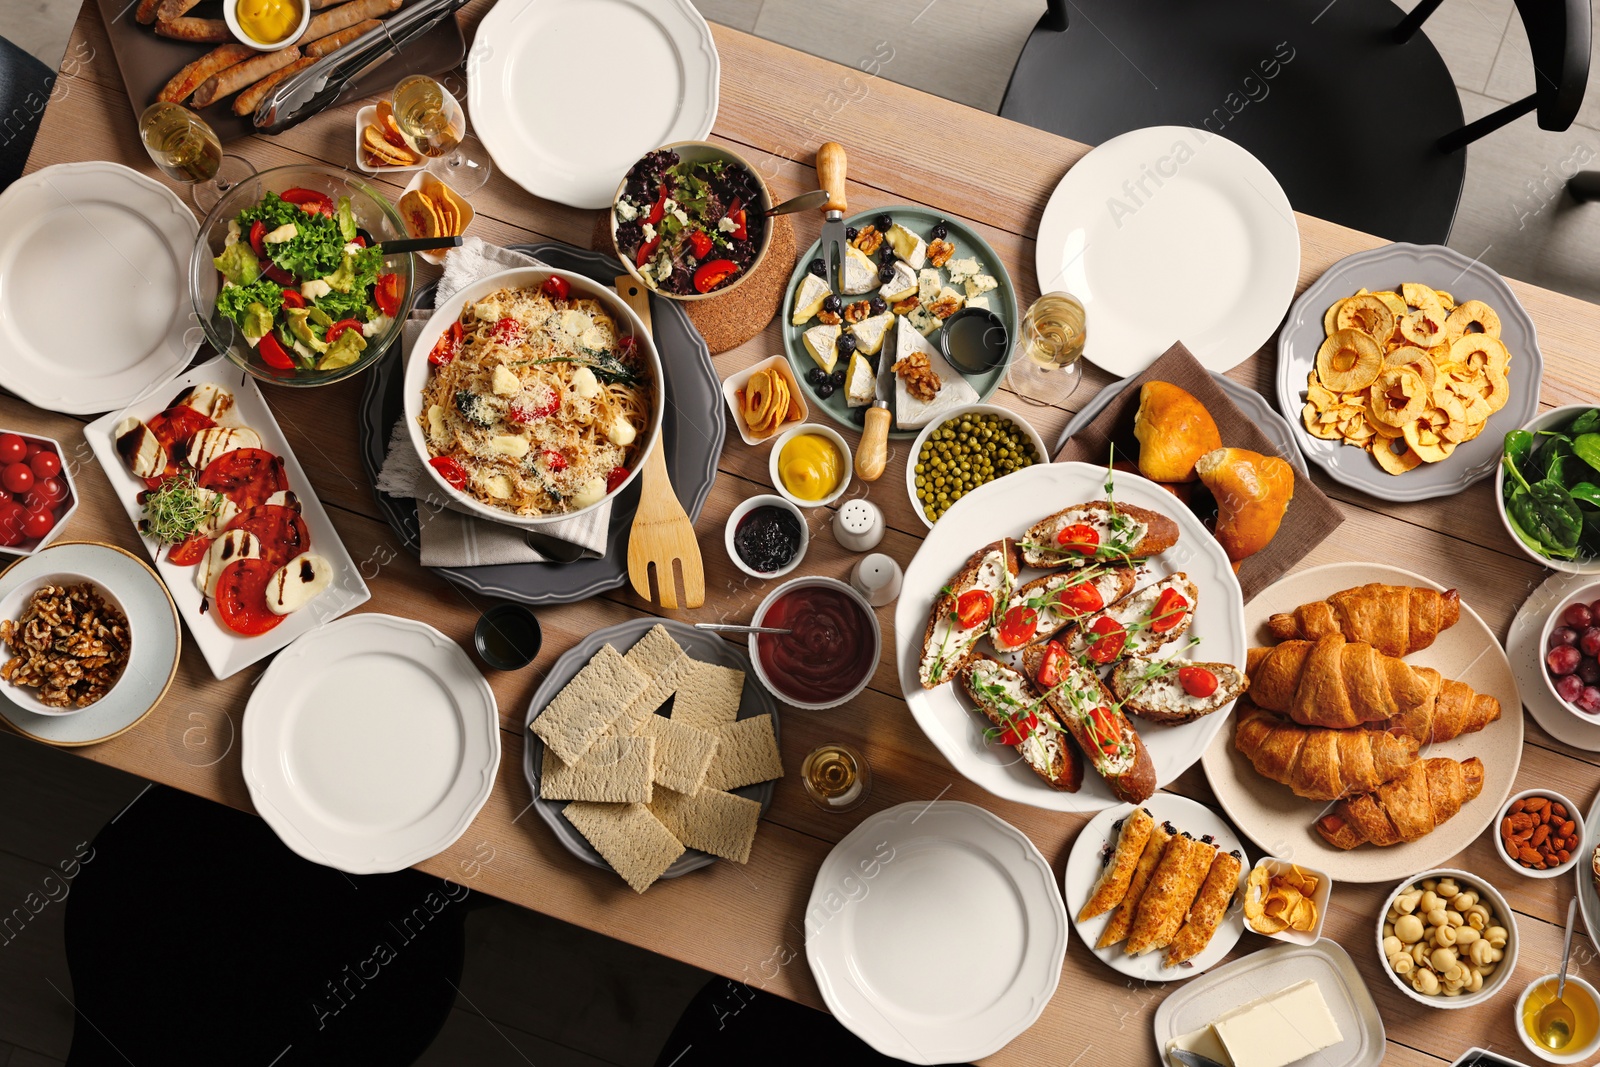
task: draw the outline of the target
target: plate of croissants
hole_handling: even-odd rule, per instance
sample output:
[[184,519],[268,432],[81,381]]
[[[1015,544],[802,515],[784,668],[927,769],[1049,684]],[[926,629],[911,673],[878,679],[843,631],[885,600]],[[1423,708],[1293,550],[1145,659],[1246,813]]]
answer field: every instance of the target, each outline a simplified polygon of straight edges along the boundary
[[1275,855],[1316,866],[1339,881],[1387,882],[1442,863],[1466,847],[1493,821],[1511,788],[1520,764],[1523,730],[1519,689],[1507,658],[1489,627],[1454,591],[1399,567],[1340,562],[1283,577],[1246,606],[1248,691],[1201,760],[1220,805],[1243,832]]

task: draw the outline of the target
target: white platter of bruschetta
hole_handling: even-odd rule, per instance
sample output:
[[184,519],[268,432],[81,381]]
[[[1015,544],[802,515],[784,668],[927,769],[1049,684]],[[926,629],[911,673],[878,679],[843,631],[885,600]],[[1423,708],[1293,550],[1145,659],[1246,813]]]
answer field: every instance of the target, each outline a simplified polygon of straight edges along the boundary
[[1120,802],[1139,804],[1190,766],[1210,743],[1245,684],[1246,641],[1242,594],[1226,554],[1198,519],[1164,489],[1142,477],[1076,462],[1037,465],[982,487],[955,504],[927,537],[906,572],[895,620],[900,681],[914,720],[959,772],[1001,798],[1054,810],[1096,811]]

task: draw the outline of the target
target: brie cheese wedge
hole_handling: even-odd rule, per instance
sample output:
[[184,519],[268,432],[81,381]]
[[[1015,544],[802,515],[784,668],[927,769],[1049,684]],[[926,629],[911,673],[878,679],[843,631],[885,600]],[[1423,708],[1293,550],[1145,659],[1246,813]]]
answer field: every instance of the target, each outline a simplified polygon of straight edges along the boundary
[[906,261],[913,269],[921,269],[926,260],[927,246],[923,239],[900,224],[893,224],[885,236],[899,258]]
[[791,322],[795,326],[803,325],[819,312],[824,301],[830,293],[829,285],[816,275],[807,272],[796,294]]
[[979,401],[977,392],[916,329],[906,329],[902,318],[902,325],[895,330],[895,361],[920,352],[927,356],[930,367],[940,380],[942,385],[932,401],[924,401],[911,395],[901,377],[896,374],[896,422],[900,429],[920,428],[954,408]]
[[846,246],[843,268],[843,279],[841,288],[844,293],[854,295],[865,293],[879,286],[878,268],[868,256],[853,246]]
[[837,361],[837,342],[841,331],[839,326],[823,324],[806,330],[802,337],[804,345],[813,359],[824,372],[831,374]]
[[893,303],[918,294],[918,279],[916,270],[902,260],[897,260],[894,265],[894,277],[880,288],[879,294],[885,301]]
[[871,405],[876,399],[876,376],[871,360],[857,350],[850,359],[846,379],[846,389],[847,405],[852,408]]
[[895,317],[890,311],[867,318],[853,325],[851,331],[857,339],[857,351],[870,355],[876,355],[883,346],[886,334]]

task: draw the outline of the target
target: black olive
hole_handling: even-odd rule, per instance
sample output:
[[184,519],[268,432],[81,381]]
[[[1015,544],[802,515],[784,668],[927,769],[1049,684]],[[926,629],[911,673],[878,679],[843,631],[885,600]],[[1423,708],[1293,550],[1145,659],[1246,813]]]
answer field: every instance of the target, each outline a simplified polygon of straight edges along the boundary
[[853,333],[845,332],[839,337],[836,343],[837,350],[843,355],[848,355],[856,350],[858,343],[857,337]]
[[864,425],[865,416],[869,406],[860,406],[851,410],[851,416],[854,422],[858,425]]
[[879,231],[885,233],[893,226],[894,222],[892,216],[886,213],[882,213],[875,218],[874,224]]
[[829,382],[835,389],[844,387],[846,377],[846,372],[842,369],[836,369],[829,377]]
[[831,294],[824,299],[822,306],[822,310],[835,313],[839,312],[842,307],[842,302],[840,297],[836,294]]
[[941,219],[931,230],[930,235],[933,239],[941,240],[946,238],[948,234],[948,227],[946,221]]
[[835,388],[830,382],[826,381],[816,387],[816,395],[821,399],[825,400],[833,395]]
[[883,298],[879,296],[875,296],[870,299],[869,304],[870,313],[874,315],[879,315],[884,313],[887,309],[887,304]]
[[807,372],[807,381],[814,385],[818,385],[826,380],[826,372],[819,367],[814,366]]
[[882,264],[877,272],[881,283],[888,283],[892,281],[895,275],[895,270],[892,264]]
[[821,258],[815,258],[808,265],[808,272],[819,277],[826,278],[827,268],[825,260]]
[[858,236],[859,232],[857,228],[852,226],[850,227],[846,227],[846,232],[847,240],[853,241]]

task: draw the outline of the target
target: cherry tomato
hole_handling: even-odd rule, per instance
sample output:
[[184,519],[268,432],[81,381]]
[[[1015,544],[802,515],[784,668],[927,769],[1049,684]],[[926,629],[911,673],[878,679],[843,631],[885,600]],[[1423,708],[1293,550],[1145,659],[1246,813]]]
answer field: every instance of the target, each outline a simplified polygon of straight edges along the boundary
[[270,280],[283,287],[297,287],[297,282],[294,276],[285,270],[269,262],[263,262],[262,267],[262,275]]
[[1160,594],[1151,615],[1150,628],[1154,633],[1165,633],[1179,625],[1187,615],[1190,607],[1189,602],[1177,589],[1168,587]]
[[24,461],[27,457],[27,443],[21,436],[14,433],[0,434],[0,465],[7,465]]
[[303,308],[307,306],[307,300],[297,289],[283,289],[282,294],[283,306],[286,308]]
[[696,292],[709,293],[717,288],[739,271],[739,267],[733,261],[726,259],[717,259],[702,264],[695,272],[693,282]]
[[1101,610],[1104,606],[1104,600],[1096,585],[1091,582],[1082,582],[1064,588],[1056,595],[1054,607],[1060,613],[1070,618],[1077,618]]
[[1102,616],[1091,625],[1090,632],[1098,636],[1088,648],[1088,657],[1097,664],[1109,664],[1120,658],[1127,641],[1127,631],[1118,621],[1108,616]]
[[1068,660],[1068,654],[1064,646],[1058,642],[1052,640],[1047,645],[1036,678],[1039,684],[1047,688],[1053,688],[1061,683]]
[[47,502],[52,507],[60,504],[67,497],[67,490],[64,481],[58,476],[39,477],[36,471],[36,480],[30,495],[34,495]]
[[260,220],[253,221],[248,232],[248,242],[252,249],[258,257],[264,257],[266,253],[264,249],[264,238],[267,231],[264,223]]
[[1008,609],[1002,619],[998,632],[1000,639],[1005,645],[1013,647],[1024,645],[1031,641],[1037,629],[1037,612],[1023,603]]
[[167,556],[169,562],[179,566],[191,566],[197,564],[206,555],[211,543],[211,538],[198,534],[192,534],[183,541],[170,547]]
[[514,318],[506,317],[498,320],[491,329],[491,339],[498,344],[509,346],[519,344],[523,336],[523,328],[521,323]]
[[619,466],[613,468],[608,474],[606,482],[606,489],[607,493],[615,492],[628,477],[630,472],[627,468]]
[[367,241],[365,237],[358,233],[350,242],[355,244],[362,248],[367,247]]
[[747,213],[743,207],[741,199],[736,197],[729,206],[726,216],[736,222],[736,229],[729,233],[730,238],[738,240],[748,239],[747,224]]
[[643,266],[651,257],[659,246],[661,239],[659,235],[641,244],[636,254],[635,266]]
[[1058,544],[1071,551],[1084,555],[1092,555],[1097,551],[1099,544],[1099,536],[1095,528],[1087,524],[1071,524],[1057,533]]
[[547,469],[553,472],[558,472],[567,469],[569,463],[561,452],[553,450],[545,450],[542,455]]
[[35,480],[33,472],[24,462],[19,461],[8,464],[0,473],[0,483],[10,492],[16,494],[24,493],[31,489]]
[[712,251],[713,243],[710,237],[701,230],[694,230],[689,235],[690,244],[694,255],[698,258],[703,259]]
[[1120,745],[1122,731],[1121,720],[1111,708],[1102,706],[1092,710],[1089,717],[1096,745],[1100,752],[1107,755],[1115,755]]
[[320,214],[331,218],[334,214],[334,202],[328,195],[316,191],[298,187],[294,187],[286,190],[279,195],[283,201],[295,205],[310,214]]
[[956,616],[961,629],[970,629],[988,621],[992,616],[994,608],[994,599],[990,593],[981,589],[972,589],[962,594],[958,599],[956,605]]
[[462,327],[458,321],[453,323],[440,337],[428,357],[429,363],[434,366],[443,366],[453,361],[458,354],[463,342],[464,334]]
[[541,286],[541,293],[552,300],[568,300],[570,295],[570,283],[564,278],[552,275]]
[[457,489],[461,489],[467,484],[468,474],[464,467],[452,457],[445,456],[430,458],[429,463],[449,485]]
[[37,478],[50,478],[60,473],[61,469],[60,457],[55,453],[48,451],[40,451],[29,458],[29,466]]
[[1218,685],[1218,680],[1215,674],[1206,668],[1191,666],[1185,666],[1178,669],[1178,679],[1185,692],[1194,697],[1201,698],[1210,696],[1216,692]]
[[1036,713],[1030,712],[1025,716],[1012,718],[1002,730],[997,739],[1000,743],[1010,745],[1019,745],[1030,737],[1039,724],[1039,719]]
[[658,188],[658,196],[651,208],[645,220],[647,224],[653,225],[660,222],[665,213],[664,205],[667,198],[667,188],[663,185]]
[[294,360],[273,334],[269,332],[260,338],[257,349],[262,359],[269,367],[279,370],[293,370],[295,366]]
[[36,441],[28,440],[26,443],[26,458],[30,460],[36,455],[45,450],[45,446]]
[[616,342],[620,358],[626,361],[630,359],[634,356],[637,345],[636,339],[631,334],[620,337]]
[[328,327],[325,336],[325,341],[330,345],[341,335],[348,330],[354,329],[358,334],[362,332],[362,324],[353,318],[346,318],[335,322]]
[[8,547],[20,544],[25,538],[23,527],[28,514],[23,506],[15,501],[9,500],[0,503],[0,544]]
[[382,314],[394,318],[399,314],[403,297],[401,277],[395,273],[385,273],[379,275],[374,286],[373,295],[374,302]]
[[36,539],[43,538],[54,528],[56,521],[54,514],[47,509],[26,511],[22,524],[22,531],[25,539]]

